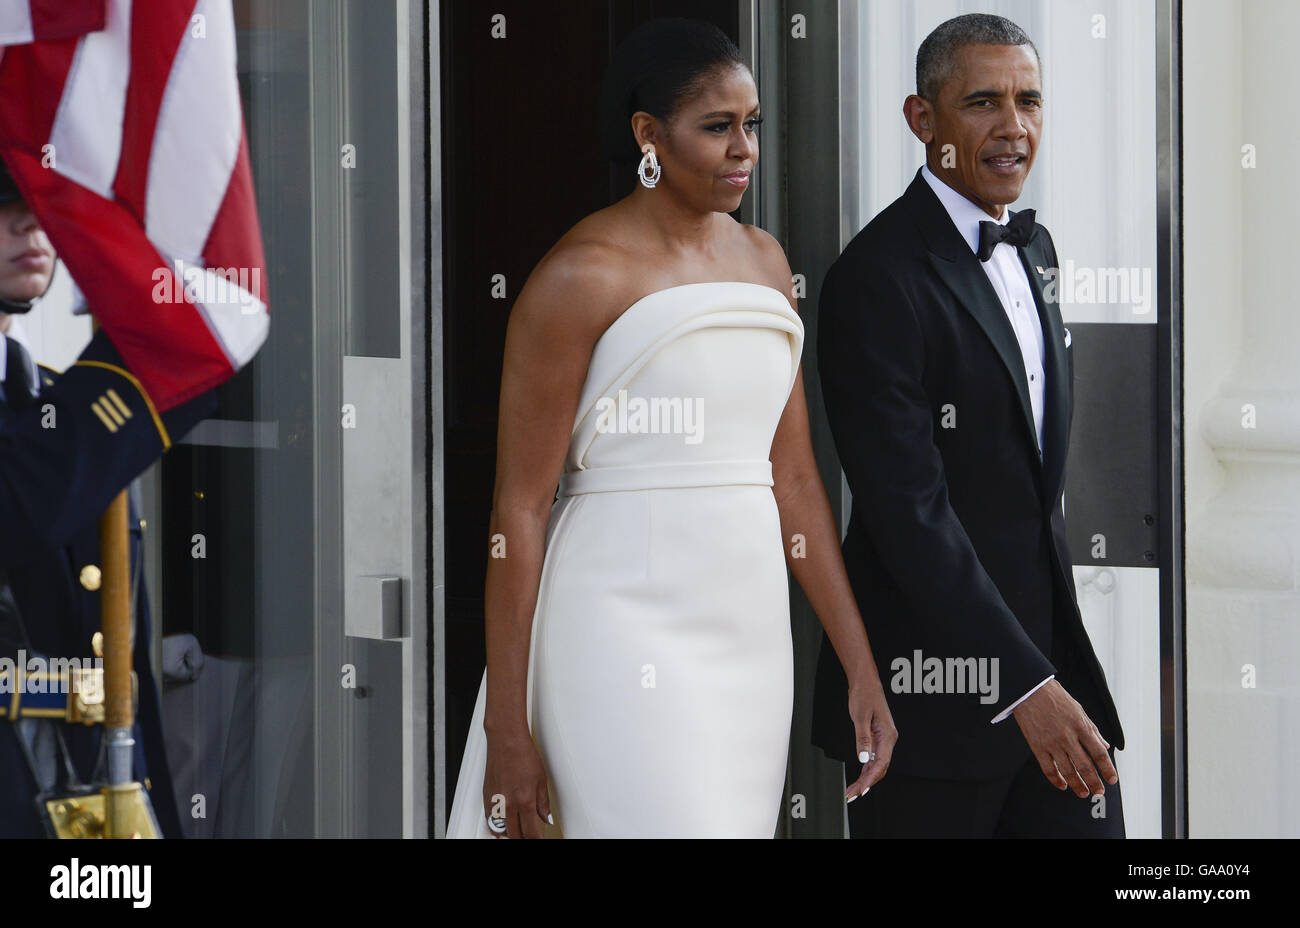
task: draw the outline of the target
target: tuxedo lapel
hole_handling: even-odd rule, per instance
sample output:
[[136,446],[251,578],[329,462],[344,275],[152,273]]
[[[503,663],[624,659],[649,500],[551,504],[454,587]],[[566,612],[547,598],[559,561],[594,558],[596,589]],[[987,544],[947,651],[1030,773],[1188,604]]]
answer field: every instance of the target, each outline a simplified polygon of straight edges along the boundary
[[1014,330],[992,284],[977,258],[955,227],[947,211],[919,172],[905,194],[913,201],[915,217],[930,250],[929,259],[932,266],[960,303],[975,319],[995,349],[1016,389],[1022,411],[1025,434],[1036,453],[1038,446],[1037,430],[1034,422],[1023,358]]
[[1033,292],[1043,332],[1045,389],[1044,412],[1043,461],[1044,471],[1043,490],[1045,502],[1053,504],[1060,489],[1067,449],[1072,402],[1068,360],[1066,354],[1064,327],[1056,301],[1047,299],[1049,259],[1041,235],[1036,235],[1019,253]]

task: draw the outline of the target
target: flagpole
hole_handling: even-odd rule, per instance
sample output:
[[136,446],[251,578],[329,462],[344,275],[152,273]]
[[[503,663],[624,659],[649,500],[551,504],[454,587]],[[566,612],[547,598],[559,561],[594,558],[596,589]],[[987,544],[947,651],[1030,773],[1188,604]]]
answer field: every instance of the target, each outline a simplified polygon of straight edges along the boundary
[[132,781],[133,728],[134,714],[131,680],[131,635],[129,557],[125,542],[127,527],[127,496],[125,491],[118,494],[102,517],[99,525],[102,574],[101,597],[104,671],[105,675],[105,709],[104,736],[108,741],[108,783],[106,789],[106,837],[130,837],[122,788]]
[[109,506],[99,521],[99,542],[101,565],[101,624],[104,670],[105,715],[103,736],[107,739],[108,782],[103,788],[106,838],[158,837],[158,829],[147,796],[140,783],[133,781],[134,727],[135,714],[132,663],[131,565],[128,538],[128,493],[122,489]]

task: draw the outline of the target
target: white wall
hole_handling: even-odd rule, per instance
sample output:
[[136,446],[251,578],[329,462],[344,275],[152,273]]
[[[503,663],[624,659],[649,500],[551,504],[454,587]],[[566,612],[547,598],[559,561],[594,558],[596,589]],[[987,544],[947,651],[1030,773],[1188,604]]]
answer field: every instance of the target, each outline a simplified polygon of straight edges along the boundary
[[74,289],[65,265],[60,262],[48,293],[31,311],[20,319],[26,343],[36,361],[60,371],[66,370],[76,359],[91,336],[90,316],[74,316],[71,312]]
[[[1189,827],[1192,836],[1300,836],[1300,806],[1291,776],[1300,759],[1300,547],[1300,324],[1293,281],[1296,212],[1300,188],[1293,161],[1300,144],[1292,97],[1300,83],[1300,59],[1292,46],[1300,28],[1300,5],[1291,0],[1188,0],[1184,5],[1185,410],[1186,433]],[[1242,145],[1255,145],[1257,167],[1244,167]]]

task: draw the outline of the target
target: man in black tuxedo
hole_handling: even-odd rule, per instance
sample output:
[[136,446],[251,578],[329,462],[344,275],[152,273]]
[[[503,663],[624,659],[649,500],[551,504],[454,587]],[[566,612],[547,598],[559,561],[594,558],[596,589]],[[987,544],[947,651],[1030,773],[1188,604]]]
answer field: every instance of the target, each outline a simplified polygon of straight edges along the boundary
[[[910,129],[926,146],[926,162],[904,194],[859,233],[829,270],[821,292],[818,355],[829,423],[853,499],[843,555],[900,734],[888,777],[848,807],[852,837],[1124,836],[1123,816],[1112,751],[1124,747],[1122,730],[1105,678],[1081,622],[1065,537],[1062,492],[1072,406],[1072,363],[1069,338],[1048,285],[1059,262],[1051,238],[1029,210],[1010,214],[1032,166],[1043,121],[1038,52],[1019,26],[998,16],[971,14],[944,22],[924,41],[917,57],[917,91],[903,107]],[[846,764],[846,783],[857,778],[853,727],[847,714],[845,676],[825,640],[816,677],[813,742]]]

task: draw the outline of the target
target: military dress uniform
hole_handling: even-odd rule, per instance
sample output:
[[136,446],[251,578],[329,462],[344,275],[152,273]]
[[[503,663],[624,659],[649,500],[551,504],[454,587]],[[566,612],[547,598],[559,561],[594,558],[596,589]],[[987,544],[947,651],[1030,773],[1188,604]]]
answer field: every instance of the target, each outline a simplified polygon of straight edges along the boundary
[[[39,385],[30,383],[31,361],[15,340],[2,338],[6,356],[0,394],[0,646],[13,657],[16,644],[33,656],[91,659],[93,636],[100,628],[98,521],[111,500],[176,440],[216,408],[215,394],[211,391],[161,415],[101,330],[66,373],[40,370]],[[0,698],[0,837],[45,835],[34,801],[40,789],[36,776],[49,777],[53,743],[60,733],[79,782],[89,783],[95,774],[102,728],[55,719],[46,699],[30,698],[25,709],[21,693]],[[178,813],[163,748],[158,692],[149,664],[149,605],[138,576],[144,527],[134,511],[129,520],[135,610],[133,667],[137,675],[134,778],[149,785],[151,799],[163,836],[181,836]],[[65,769],[60,758],[55,774]]]

